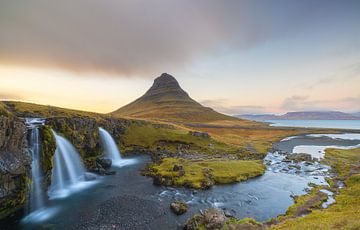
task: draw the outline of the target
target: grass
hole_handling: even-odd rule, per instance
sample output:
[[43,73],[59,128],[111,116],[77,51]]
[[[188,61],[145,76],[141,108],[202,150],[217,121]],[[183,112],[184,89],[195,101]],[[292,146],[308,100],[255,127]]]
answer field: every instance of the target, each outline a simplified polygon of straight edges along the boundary
[[250,128],[246,127],[211,127],[197,128],[203,132],[207,132],[215,138],[220,141],[233,145],[237,146],[250,152],[254,154],[259,154],[261,158],[266,155],[268,151],[271,147],[273,143],[280,140],[285,137],[299,134],[299,130],[284,129],[280,129],[270,128],[266,126],[261,126],[257,127]]
[[131,151],[134,146],[145,148],[151,151],[164,150],[169,151],[174,153],[180,151],[190,153],[215,154],[236,153],[238,148],[218,141],[211,138],[196,137],[189,134],[187,130],[168,125],[144,123],[145,124],[133,124],[127,129],[123,138],[123,142],[126,143],[125,150],[129,150]]
[[[243,181],[263,174],[265,170],[265,167],[260,160],[235,160],[213,159],[194,159],[172,158],[164,158],[160,165],[154,164],[150,165],[150,173],[147,175],[164,177],[170,179],[173,186],[185,186],[197,189],[204,188],[204,185],[209,183],[209,179],[211,184],[225,184]],[[183,173],[179,170],[174,170],[174,165],[182,167]]]
[[0,105],[0,112],[1,110],[1,105],[6,106],[8,110],[12,111],[15,114],[22,117],[30,117],[34,116],[38,117],[41,116],[45,118],[56,117],[73,117],[75,116],[90,117],[96,118],[104,115],[91,112],[69,109],[67,109],[53,106],[41,105],[32,103],[28,103],[15,101],[2,101]]
[[[340,194],[336,196],[336,202],[326,209],[312,210],[311,214],[301,217],[288,219],[277,225],[271,226],[271,229],[360,229],[360,152],[360,148],[348,150],[332,149],[327,149],[326,152],[324,161],[333,167],[339,175],[339,178],[344,179],[346,187],[340,190]],[[293,209],[291,206],[289,210]],[[306,197],[301,199],[307,199]]]

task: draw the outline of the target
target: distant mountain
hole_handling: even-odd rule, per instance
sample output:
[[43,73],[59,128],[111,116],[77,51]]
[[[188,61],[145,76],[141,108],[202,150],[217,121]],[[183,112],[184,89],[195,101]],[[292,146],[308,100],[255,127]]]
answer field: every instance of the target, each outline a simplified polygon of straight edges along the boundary
[[285,114],[281,115],[267,114],[253,114],[255,115],[249,114],[235,116],[240,118],[258,121],[271,120],[360,120],[360,115],[353,114],[346,113],[337,111],[301,111],[297,112],[289,112]]
[[188,93],[183,90],[175,78],[167,73],[163,73],[161,76],[155,79],[153,84],[149,90],[142,96],[136,100],[111,113],[114,116],[140,118],[173,121],[189,121],[194,122],[224,120],[241,120],[236,118],[219,113],[208,107],[205,107],[188,96]]

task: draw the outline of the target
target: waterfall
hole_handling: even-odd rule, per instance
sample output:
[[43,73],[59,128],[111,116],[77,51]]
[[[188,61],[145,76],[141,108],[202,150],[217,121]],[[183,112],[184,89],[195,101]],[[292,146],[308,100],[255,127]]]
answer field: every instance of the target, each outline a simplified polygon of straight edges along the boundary
[[110,159],[112,160],[112,165],[115,166],[120,167],[134,162],[134,160],[132,159],[123,159],[115,142],[111,135],[104,129],[100,127],[99,128],[99,132],[104,151],[105,156]]
[[39,130],[39,126],[44,124],[44,120],[36,118],[26,118],[26,126],[30,129],[29,146],[29,151],[32,157],[31,170],[31,174],[32,182],[30,186],[30,190],[29,211],[33,212],[44,207],[44,196],[42,188],[42,175],[40,161],[40,145]]
[[61,198],[65,197],[78,190],[84,188],[85,178],[86,171],[82,161],[78,153],[71,143],[65,138],[59,135],[54,131],[53,131],[56,141],[56,149],[54,157],[54,167],[52,170],[51,181],[51,185],[48,192],[50,199],[57,198]]

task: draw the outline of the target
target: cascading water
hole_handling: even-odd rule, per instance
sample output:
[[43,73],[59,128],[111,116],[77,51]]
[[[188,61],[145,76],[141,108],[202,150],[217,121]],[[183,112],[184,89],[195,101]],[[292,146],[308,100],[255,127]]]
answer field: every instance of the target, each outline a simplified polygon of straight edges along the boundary
[[28,141],[29,145],[29,151],[31,155],[32,159],[31,168],[31,176],[32,182],[30,186],[29,193],[28,207],[27,216],[24,217],[23,222],[33,222],[42,221],[48,218],[54,214],[57,210],[53,208],[46,208],[45,203],[45,195],[42,184],[43,182],[43,177],[41,168],[40,149],[41,148],[40,139],[39,127],[44,125],[45,120],[40,118],[26,118],[26,124],[29,130],[29,137]]
[[44,120],[36,118],[27,118],[26,121],[27,126],[30,130],[29,145],[29,151],[32,157],[31,172],[32,183],[30,187],[30,193],[29,208],[30,212],[33,212],[44,207],[44,196],[42,188],[42,175],[40,161],[40,149],[39,126],[44,124]]
[[84,188],[85,184],[85,177],[86,171],[81,159],[77,151],[67,139],[59,135],[54,131],[53,131],[56,141],[56,149],[54,157],[54,167],[52,171],[51,180],[51,185],[48,192],[50,199],[58,198],[62,198],[67,196],[74,192]]
[[100,127],[99,128],[99,132],[102,144],[104,149],[104,153],[106,157],[112,160],[112,165],[115,166],[119,167],[133,163],[135,161],[132,159],[124,159],[122,158],[119,150],[114,140],[110,134],[104,129]]

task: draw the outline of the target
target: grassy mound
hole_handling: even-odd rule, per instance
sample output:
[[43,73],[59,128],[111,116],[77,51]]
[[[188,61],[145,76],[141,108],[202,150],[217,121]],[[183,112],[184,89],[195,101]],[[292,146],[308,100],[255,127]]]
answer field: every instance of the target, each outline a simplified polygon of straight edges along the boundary
[[160,165],[154,164],[150,165],[148,175],[155,177],[168,178],[167,185],[178,186],[184,186],[197,189],[203,189],[215,184],[225,184],[243,181],[263,174],[265,170],[265,167],[260,160],[235,160],[213,159],[193,159],[171,158],[164,158]]

